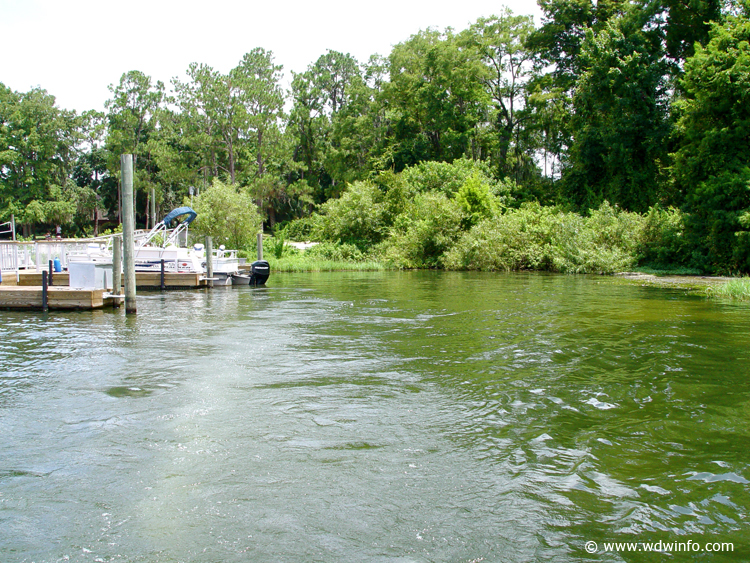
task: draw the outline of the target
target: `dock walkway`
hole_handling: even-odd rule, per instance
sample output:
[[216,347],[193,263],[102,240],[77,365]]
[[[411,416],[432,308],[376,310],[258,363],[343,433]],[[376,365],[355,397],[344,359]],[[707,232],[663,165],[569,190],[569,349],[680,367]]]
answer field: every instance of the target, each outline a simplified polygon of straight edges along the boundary
[[[123,299],[122,295],[111,295],[106,289],[82,288],[69,288],[69,276],[67,272],[53,272],[53,284],[48,287],[48,308],[53,309],[92,309],[118,305]],[[34,270],[25,270],[18,273],[4,274],[0,286],[0,309],[42,309],[42,272]],[[204,275],[196,273],[164,273],[164,287],[167,290],[207,288],[207,281]],[[140,290],[159,290],[161,286],[161,272],[136,272],[136,287]]]
[[[94,309],[115,305],[115,300],[122,300],[122,296],[112,296],[103,289],[85,289],[55,286],[47,288],[48,309],[64,309],[68,310],[83,309]],[[0,308],[7,309],[42,309],[43,287],[27,286],[8,286],[2,285],[0,289]]]

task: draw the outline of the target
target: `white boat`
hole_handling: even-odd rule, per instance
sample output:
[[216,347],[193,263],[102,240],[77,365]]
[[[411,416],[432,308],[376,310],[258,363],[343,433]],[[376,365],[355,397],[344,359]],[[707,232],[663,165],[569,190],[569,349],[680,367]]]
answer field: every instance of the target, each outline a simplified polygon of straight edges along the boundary
[[[172,211],[160,222],[149,231],[136,236],[134,259],[136,271],[147,272],[161,272],[163,262],[165,272],[180,272],[207,274],[206,250],[203,244],[196,244],[191,247],[187,247],[189,225],[197,217],[197,213],[190,207],[181,207]],[[267,279],[269,271],[268,262],[262,261],[253,263],[249,277],[240,272],[237,250],[227,250],[223,245],[212,251],[213,285],[245,285],[244,278],[248,278],[247,285],[263,285]],[[92,245],[85,253],[68,255],[68,261],[79,262],[112,262],[111,244]],[[169,225],[178,220],[177,226],[171,229]]]

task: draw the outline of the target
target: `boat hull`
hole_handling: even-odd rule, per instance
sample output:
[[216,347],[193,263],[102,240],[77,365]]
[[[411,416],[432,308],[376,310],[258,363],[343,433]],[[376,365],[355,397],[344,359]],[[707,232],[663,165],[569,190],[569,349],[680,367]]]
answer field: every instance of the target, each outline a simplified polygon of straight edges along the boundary
[[232,274],[232,286],[249,286],[251,282],[252,276],[243,274]]

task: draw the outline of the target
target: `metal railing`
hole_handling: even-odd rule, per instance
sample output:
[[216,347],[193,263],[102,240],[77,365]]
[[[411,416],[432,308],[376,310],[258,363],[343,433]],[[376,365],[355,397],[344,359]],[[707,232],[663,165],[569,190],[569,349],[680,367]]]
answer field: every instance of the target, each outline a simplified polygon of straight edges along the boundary
[[26,269],[46,270],[50,261],[56,258],[60,261],[62,268],[67,268],[69,255],[86,253],[90,245],[94,244],[101,245],[109,245],[111,236],[87,239],[38,241],[30,242],[14,242],[8,241],[0,242],[0,269],[4,272],[15,272]]
[[[33,269],[40,271],[48,269],[50,261],[59,260],[62,268],[67,270],[70,255],[85,255],[96,249],[111,250],[113,237],[122,235],[116,234],[84,239],[73,239],[61,240],[57,239],[28,242],[24,241],[0,241],[0,271],[7,273]],[[149,231],[140,230],[135,232],[136,245],[142,244],[148,237]],[[173,234],[171,229],[164,232],[165,237]],[[176,260],[174,266],[166,267],[178,269]]]

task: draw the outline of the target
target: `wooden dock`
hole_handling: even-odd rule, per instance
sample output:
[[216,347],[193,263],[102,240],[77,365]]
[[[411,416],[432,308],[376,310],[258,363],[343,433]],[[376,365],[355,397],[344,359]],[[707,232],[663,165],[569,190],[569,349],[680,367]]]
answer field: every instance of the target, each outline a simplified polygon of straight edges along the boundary
[[[165,272],[165,289],[169,290],[180,289],[192,289],[207,287],[204,274],[195,273],[175,273]],[[136,272],[136,288],[144,290],[158,290],[161,286],[161,272]],[[42,287],[42,272],[34,270],[19,271],[18,278],[18,286],[29,286]],[[53,273],[53,287],[69,286],[69,274],[65,272]],[[15,273],[12,273],[12,281],[8,279],[8,284],[15,283]],[[3,285],[6,285],[4,277]]]
[[[123,296],[113,296],[101,289],[83,289],[58,286],[48,287],[47,294],[49,309],[54,310],[96,309],[115,305],[115,300],[121,301]],[[7,309],[42,309],[42,287],[26,286],[8,286],[2,285],[0,289],[0,308]]]
[[[180,289],[191,289],[207,287],[204,274],[194,273],[164,273],[164,280],[165,289],[169,290]],[[136,272],[136,288],[146,290],[158,290],[161,286],[161,272]]]
[[[48,309],[86,310],[118,305],[125,300],[121,290],[119,295],[111,295],[106,289],[82,288],[69,288],[69,273],[56,271],[53,275],[53,285],[48,287]],[[0,309],[42,309],[42,272],[34,270],[19,271],[17,281],[15,273],[3,276],[3,281],[0,285]],[[204,274],[192,273],[164,273],[164,289],[168,290],[205,288],[208,284]],[[136,272],[136,287],[140,290],[161,290],[161,272]]]
[[[18,279],[18,286],[42,286],[42,271],[28,270],[19,272]],[[68,272],[53,272],[52,276],[53,282],[52,286],[69,286],[69,276]]]

